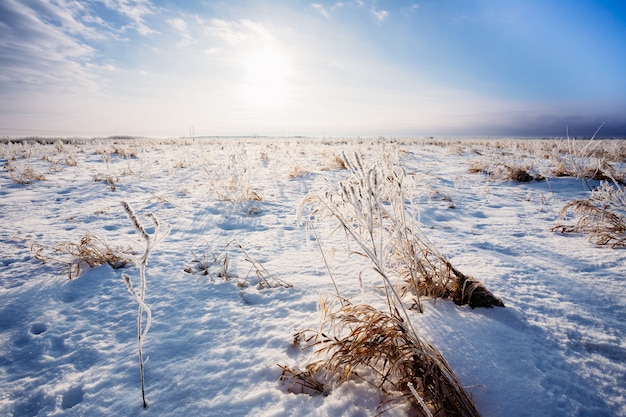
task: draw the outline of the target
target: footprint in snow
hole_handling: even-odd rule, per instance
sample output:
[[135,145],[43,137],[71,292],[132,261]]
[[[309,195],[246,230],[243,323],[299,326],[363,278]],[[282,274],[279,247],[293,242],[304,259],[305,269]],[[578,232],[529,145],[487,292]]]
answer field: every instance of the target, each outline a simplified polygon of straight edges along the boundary
[[47,326],[46,324],[42,323],[35,323],[31,326],[30,332],[34,335],[40,335],[46,331],[48,327]]
[[65,410],[69,409],[75,406],[83,401],[84,392],[82,386],[72,388],[65,393],[64,393],[62,397],[61,407]]

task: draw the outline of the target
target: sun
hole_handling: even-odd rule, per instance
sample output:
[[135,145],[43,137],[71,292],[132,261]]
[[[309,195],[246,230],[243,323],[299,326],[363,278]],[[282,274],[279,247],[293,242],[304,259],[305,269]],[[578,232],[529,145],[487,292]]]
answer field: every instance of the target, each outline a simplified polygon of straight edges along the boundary
[[243,94],[247,103],[252,106],[265,109],[271,109],[279,107],[285,104],[287,98],[288,88],[288,64],[284,54],[279,49],[272,47],[268,47],[252,51],[245,58],[246,76],[243,86]]

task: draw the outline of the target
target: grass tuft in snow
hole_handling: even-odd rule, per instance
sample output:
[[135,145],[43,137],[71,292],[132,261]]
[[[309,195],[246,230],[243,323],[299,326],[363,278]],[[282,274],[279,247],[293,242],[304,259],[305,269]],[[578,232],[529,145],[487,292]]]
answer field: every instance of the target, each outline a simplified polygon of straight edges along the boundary
[[416,405],[416,415],[423,417],[435,415],[450,416],[480,416],[473,402],[440,352],[435,347],[419,338],[409,321],[403,318],[398,310],[386,312],[364,304],[347,304],[335,311],[323,305],[324,320],[320,329],[305,336],[305,348],[315,349],[315,355],[327,358],[310,363],[305,369],[283,367],[281,380],[291,382],[290,392],[318,393],[325,394],[326,390],[323,380],[327,380],[330,386],[354,379],[360,379],[377,388],[387,399],[381,403],[382,413],[405,401]]
[[47,178],[40,172],[33,167],[30,163],[21,164],[16,164],[13,160],[9,160],[9,161],[5,163],[4,167],[8,172],[12,182],[16,184],[23,185],[27,185],[32,183],[35,181],[43,181]]
[[30,244],[30,250],[34,253],[34,257],[44,263],[53,263],[63,265],[70,280],[71,279],[78,277],[86,267],[93,268],[102,265],[107,264],[115,269],[123,268],[133,262],[130,249],[115,248],[111,247],[105,239],[97,236],[90,232],[86,232],[84,236],[77,242],[65,242],[52,248],[48,248],[37,243]]
[[581,233],[588,234],[591,242],[599,246],[626,247],[626,190],[616,183],[612,184],[604,180],[598,189],[593,190],[589,198],[570,201],[561,209],[561,217],[565,218],[570,211],[579,218],[575,224],[557,224],[551,230],[563,233]]
[[[419,296],[424,295],[451,298],[458,304],[477,306],[503,305],[502,301],[493,295],[479,282],[460,273],[442,256],[417,228],[417,222],[412,212],[406,208],[407,202],[403,186],[405,177],[404,169],[393,162],[393,155],[388,154],[372,167],[366,167],[358,153],[353,160],[343,157],[349,172],[348,178],[340,183],[338,188],[310,194],[299,207],[299,218],[305,203],[315,204],[313,215],[325,211],[337,220],[351,242],[357,244],[354,252],[368,259],[373,270],[381,277],[386,297],[387,312],[365,304],[354,304],[340,295],[335,280],[331,275],[341,306],[336,310],[323,300],[319,303],[323,319],[319,331],[299,332],[294,339],[294,345],[304,341],[305,347],[312,348],[317,359],[304,369],[283,367],[281,380],[290,382],[290,392],[326,392],[324,378],[331,386],[353,379],[361,379],[376,387],[387,400],[381,402],[382,413],[402,402],[410,402],[416,406],[418,416],[479,416],[471,399],[439,351],[433,346],[421,339],[413,327],[398,290],[415,289],[416,303],[420,310]],[[404,283],[398,287],[392,284],[392,278],[403,278]]]
[[[275,276],[268,271],[263,264],[253,258],[243,246],[235,239],[226,244],[221,250],[217,252],[213,250],[205,243],[206,247],[201,256],[196,255],[192,250],[194,257],[190,264],[184,268],[184,271],[190,274],[203,275],[208,276],[212,282],[217,278],[227,281],[237,278],[237,285],[242,290],[252,285],[260,289],[274,288],[278,287],[291,288],[291,284]],[[239,277],[232,269],[233,263],[240,259],[236,257],[233,260],[233,253],[243,255],[243,259],[249,268],[245,276]]]

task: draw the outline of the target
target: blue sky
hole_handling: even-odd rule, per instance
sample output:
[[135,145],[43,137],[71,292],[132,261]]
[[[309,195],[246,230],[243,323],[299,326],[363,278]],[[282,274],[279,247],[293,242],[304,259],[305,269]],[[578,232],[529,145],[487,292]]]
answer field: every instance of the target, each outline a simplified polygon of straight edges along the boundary
[[0,13],[0,135],[27,135],[76,136],[113,135],[188,136],[192,125],[196,135],[429,136],[564,136],[567,128],[573,136],[590,136],[603,121],[605,135],[626,137],[626,3],[621,0],[446,0],[398,1],[386,0],[290,1],[56,0],[1,0]]

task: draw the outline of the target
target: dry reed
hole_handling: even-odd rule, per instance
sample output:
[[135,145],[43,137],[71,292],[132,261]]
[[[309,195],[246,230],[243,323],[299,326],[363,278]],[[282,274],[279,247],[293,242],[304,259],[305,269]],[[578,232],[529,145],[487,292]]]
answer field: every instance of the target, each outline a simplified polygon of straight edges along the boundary
[[[404,187],[405,172],[388,155],[371,168],[366,168],[360,156],[356,155],[353,161],[343,156],[350,175],[336,189],[328,188],[321,192],[308,194],[299,207],[300,219],[305,205],[314,204],[313,216],[326,212],[337,221],[348,237],[358,247],[352,252],[362,255],[370,261],[372,269],[381,277],[386,298],[387,312],[365,304],[355,305],[342,296],[331,273],[340,307],[334,310],[324,299],[320,303],[322,322],[320,329],[301,332],[294,337],[294,344],[304,343],[304,348],[313,348],[316,359],[304,368],[282,366],[281,380],[289,385],[288,391],[326,394],[329,387],[352,379],[360,379],[377,388],[386,399],[379,406],[383,412],[402,402],[409,402],[414,405],[417,416],[479,416],[476,407],[439,351],[419,337],[403,304],[400,293],[411,291],[418,297],[416,303],[420,309],[419,296],[424,295],[454,299],[457,304],[469,304],[473,307],[503,305],[502,301],[493,295],[478,281],[461,273],[435,249],[418,227],[416,216],[407,208]],[[392,277],[401,277],[403,284],[397,286],[392,284]],[[319,243],[316,230],[309,221],[309,225]]]
[[82,238],[77,242],[65,242],[50,248],[40,244],[36,243],[31,244],[30,248],[33,253],[35,258],[39,260],[43,263],[63,264],[69,279],[77,278],[83,271],[87,267],[92,268],[106,264],[115,269],[123,268],[133,262],[132,251],[129,247],[125,249],[119,247],[115,248],[111,247],[105,239],[97,236],[90,232],[86,232]]
[[583,233],[588,235],[591,242],[599,246],[626,247],[626,194],[625,189],[616,183],[612,185],[605,181],[600,187],[593,191],[588,199],[581,199],[568,202],[561,211],[561,217],[565,218],[571,211],[578,219],[575,224],[557,224],[551,230],[563,233]]
[[378,389],[386,398],[379,406],[383,412],[403,402],[414,404],[416,415],[421,417],[434,416],[480,416],[475,405],[442,355],[435,347],[419,338],[411,325],[399,312],[385,312],[368,305],[345,304],[336,311],[330,311],[323,302],[324,320],[319,331],[309,331],[299,335],[298,340],[303,340],[305,349],[314,349],[315,356],[325,358],[310,363],[304,370],[282,366],[281,380],[290,384],[288,390],[295,393],[328,394],[329,387],[350,380],[362,380]]
[[321,192],[311,193],[304,199],[299,208],[299,218],[306,204],[314,204],[314,213],[328,213],[339,222],[340,226],[358,247],[358,253],[371,260],[373,270],[384,276],[396,275],[404,281],[398,289],[401,294],[413,293],[415,300],[414,306],[421,310],[420,297],[425,296],[451,299],[459,305],[468,304],[472,307],[504,306],[503,302],[477,280],[458,271],[437,249],[420,228],[415,214],[405,195],[405,171],[388,156],[370,168],[365,167],[360,156],[356,155],[353,162],[344,157],[350,175],[336,189],[328,188]]

